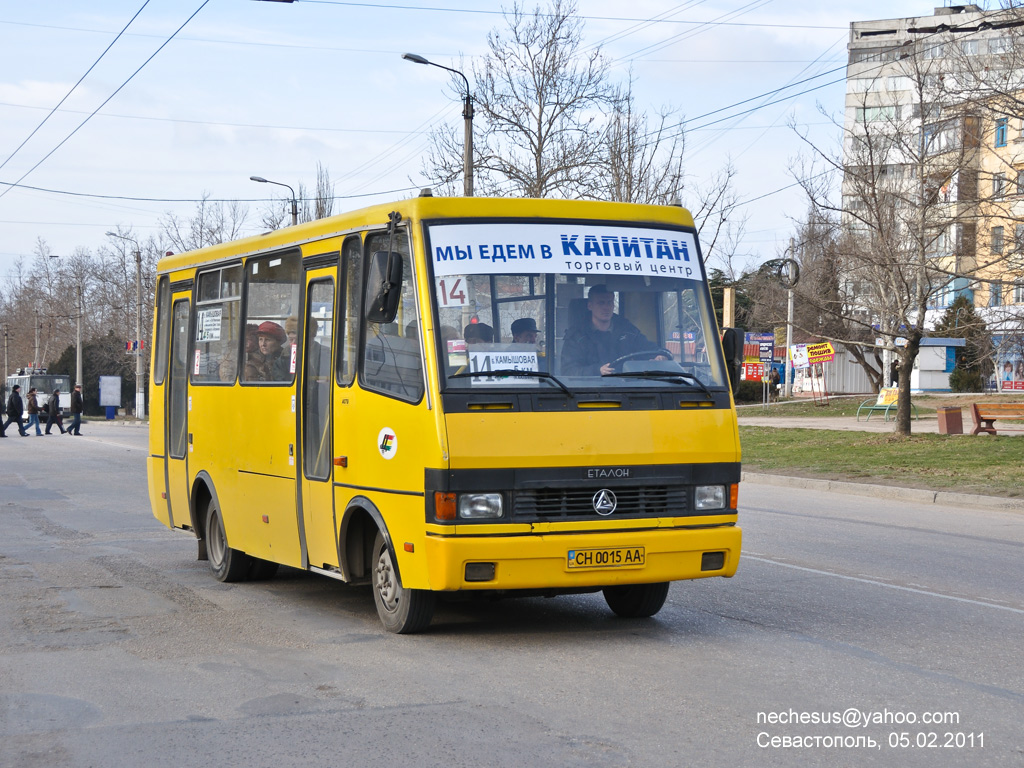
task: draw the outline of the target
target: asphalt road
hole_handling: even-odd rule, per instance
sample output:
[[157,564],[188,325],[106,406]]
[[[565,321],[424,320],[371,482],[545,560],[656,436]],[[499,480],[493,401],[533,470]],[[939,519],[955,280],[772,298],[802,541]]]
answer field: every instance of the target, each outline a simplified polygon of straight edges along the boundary
[[740,491],[745,554],[737,577],[674,584],[664,611],[649,621],[614,619],[599,595],[441,606],[429,632],[416,636],[390,636],[380,627],[369,591],[289,569],[272,582],[224,585],[211,578],[189,535],[167,531],[150,516],[145,489],[145,432],[139,428],[87,423],[84,438],[0,439],[0,766],[364,766],[1005,766],[1024,764],[1024,515],[1013,511],[950,507],[746,483]]

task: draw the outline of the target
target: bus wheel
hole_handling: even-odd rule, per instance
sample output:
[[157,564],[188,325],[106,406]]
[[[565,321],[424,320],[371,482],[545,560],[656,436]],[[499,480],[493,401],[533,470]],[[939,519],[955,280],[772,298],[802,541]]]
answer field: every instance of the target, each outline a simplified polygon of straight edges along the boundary
[[425,629],[431,622],[435,600],[434,594],[425,590],[406,589],[402,586],[384,537],[378,532],[374,545],[372,581],[374,599],[378,614],[386,630],[393,633],[403,634],[414,633]]
[[226,536],[221,515],[215,502],[212,498],[208,503],[205,529],[207,544],[208,559],[215,578],[222,582],[234,582],[242,580],[247,577],[252,559],[244,553],[230,548],[227,544]]
[[605,587],[603,593],[607,603],[614,613],[621,617],[628,618],[643,618],[650,617],[658,613],[665,603],[669,589],[669,582],[649,584],[623,585]]

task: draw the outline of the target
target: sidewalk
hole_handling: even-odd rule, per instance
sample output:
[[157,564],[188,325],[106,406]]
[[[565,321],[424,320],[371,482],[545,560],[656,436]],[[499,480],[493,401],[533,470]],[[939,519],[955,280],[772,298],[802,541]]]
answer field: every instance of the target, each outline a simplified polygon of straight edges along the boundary
[[[891,420],[886,422],[881,415],[875,414],[868,420],[857,421],[854,416],[831,417],[798,417],[762,416],[760,408],[737,409],[739,424],[743,426],[757,426],[781,428],[797,428],[887,433],[895,431],[895,422]],[[911,420],[911,433],[938,433],[938,420],[936,414],[925,414],[919,419]],[[972,428],[969,420],[964,426],[968,437]]]

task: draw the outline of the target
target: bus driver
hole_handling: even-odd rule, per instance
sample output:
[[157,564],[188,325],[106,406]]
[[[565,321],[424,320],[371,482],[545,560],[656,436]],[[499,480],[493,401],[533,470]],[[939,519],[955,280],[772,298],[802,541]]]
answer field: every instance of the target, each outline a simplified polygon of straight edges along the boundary
[[[567,375],[609,375],[615,372],[612,362],[623,356],[642,351],[660,349],[649,341],[639,329],[626,319],[614,313],[614,294],[603,284],[591,286],[587,298],[587,308],[590,313],[590,322],[576,328],[570,328],[566,335],[562,351],[562,371]],[[653,359],[665,360],[664,356],[659,355]]]

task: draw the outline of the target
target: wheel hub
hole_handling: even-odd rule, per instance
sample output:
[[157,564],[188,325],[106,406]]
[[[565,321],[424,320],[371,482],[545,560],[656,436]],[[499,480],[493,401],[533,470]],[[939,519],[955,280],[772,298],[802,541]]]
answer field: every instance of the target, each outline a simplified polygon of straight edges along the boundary
[[388,551],[384,550],[380,555],[376,568],[376,582],[378,593],[385,608],[389,611],[394,611],[398,605],[397,585]]

